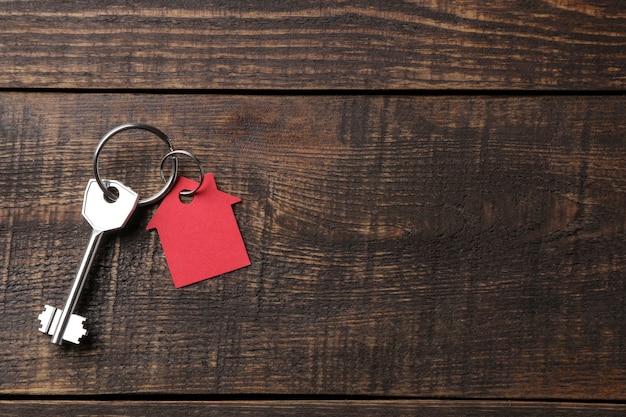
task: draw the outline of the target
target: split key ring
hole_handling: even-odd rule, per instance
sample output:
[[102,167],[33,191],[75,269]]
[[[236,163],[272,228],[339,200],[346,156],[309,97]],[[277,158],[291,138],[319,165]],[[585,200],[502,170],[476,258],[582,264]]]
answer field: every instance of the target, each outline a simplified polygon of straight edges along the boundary
[[[123,131],[134,129],[145,130],[151,132],[165,142],[169,149],[170,153],[175,152],[173,145],[165,133],[155,127],[146,124],[131,123],[121,125],[113,129],[103,136],[96,148],[93,160],[93,166],[95,178],[98,185],[108,200],[113,201],[117,200],[117,195],[110,190],[105,184],[100,175],[99,166],[99,158],[103,148],[110,139],[117,134]],[[137,206],[146,206],[157,202],[163,198],[172,188],[175,184],[178,173],[178,161],[176,157],[172,157],[172,169],[170,175],[162,189],[150,197],[139,200]],[[161,162],[161,169],[163,164]]]

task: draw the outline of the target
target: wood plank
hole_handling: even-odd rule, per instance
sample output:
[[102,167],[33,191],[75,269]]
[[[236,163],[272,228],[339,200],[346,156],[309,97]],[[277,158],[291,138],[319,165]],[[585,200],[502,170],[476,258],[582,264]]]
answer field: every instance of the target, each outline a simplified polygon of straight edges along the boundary
[[432,417],[483,416],[539,417],[544,416],[556,417],[561,416],[574,417],[578,416],[591,417],[600,417],[623,416],[626,411],[626,405],[606,404],[586,404],[559,402],[554,403],[540,402],[482,401],[408,400],[368,400],[356,401],[352,400],[294,401],[169,401],[165,402],[133,401],[42,401],[23,400],[19,401],[0,401],[0,416],[10,417],[41,415],[62,417],[66,415],[132,417],[159,415],[163,417],[176,416],[287,416],[302,415],[311,416],[372,417],[376,416],[395,417],[409,416],[413,417],[426,416]]
[[[621,97],[565,97],[277,96],[2,93],[0,97],[0,309],[0,392],[7,394],[105,394],[130,393],[211,394],[330,394],[484,398],[625,400],[626,396],[625,270],[626,266],[626,108]],[[253,263],[250,267],[179,290],[173,288],[157,235],[144,230],[154,207],[140,212],[125,230],[107,241],[77,310],[88,317],[91,334],[83,346],[58,348],[37,331],[36,318],[45,303],[61,305],[86,242],[88,229],[80,214],[82,193],[91,169],[91,156],[99,137],[115,125],[130,121],[152,122],[173,137],[176,147],[191,150],[217,178],[219,188],[244,200],[234,208]],[[155,139],[126,136],[112,142],[103,156],[103,172],[142,192],[160,186],[156,166],[162,152]]]
[[488,2],[473,0],[458,3],[429,0],[417,2],[364,0],[338,3],[334,1],[258,2],[137,1],[129,5],[117,2],[105,4],[94,0],[81,2],[4,1],[0,3],[0,88],[233,89],[363,89],[367,90],[410,89],[620,90],[625,88],[626,60],[626,11],[622,0],[530,2],[526,0]]

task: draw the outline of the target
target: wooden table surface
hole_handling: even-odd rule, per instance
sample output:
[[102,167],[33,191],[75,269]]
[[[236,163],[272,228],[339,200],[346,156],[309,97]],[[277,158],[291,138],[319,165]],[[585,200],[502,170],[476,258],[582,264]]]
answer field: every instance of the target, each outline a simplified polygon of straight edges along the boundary
[[[626,5],[622,0],[484,1],[183,1],[126,2],[4,1],[0,7],[0,416],[63,415],[158,416],[200,415],[205,416],[622,416],[626,413]],[[144,230],[157,206],[139,209],[123,231],[107,235],[76,310],[87,318],[90,333],[81,345],[56,346],[36,329],[43,304],[62,306],[90,234],[81,214],[83,191],[92,173],[92,156],[99,139],[110,129],[127,122],[149,123],[168,133],[176,148],[190,150],[215,177],[220,189],[243,200],[233,207],[251,260],[251,266],[180,289],[174,288],[157,232]],[[166,150],[154,136],[126,131],[108,144],[101,163],[103,172],[145,195],[161,187],[157,164]],[[193,165],[182,165],[183,175],[196,177]]]

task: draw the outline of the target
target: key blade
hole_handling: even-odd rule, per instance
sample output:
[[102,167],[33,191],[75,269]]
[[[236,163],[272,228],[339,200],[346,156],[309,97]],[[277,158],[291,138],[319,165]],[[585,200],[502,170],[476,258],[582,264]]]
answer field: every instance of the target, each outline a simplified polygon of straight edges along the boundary
[[139,195],[118,181],[112,180],[105,180],[104,182],[107,187],[112,187],[117,190],[119,195],[117,199],[113,202],[108,201],[95,179],[90,179],[85,191],[82,211],[83,217],[87,220],[94,230],[103,231],[117,230],[124,227],[137,206]]

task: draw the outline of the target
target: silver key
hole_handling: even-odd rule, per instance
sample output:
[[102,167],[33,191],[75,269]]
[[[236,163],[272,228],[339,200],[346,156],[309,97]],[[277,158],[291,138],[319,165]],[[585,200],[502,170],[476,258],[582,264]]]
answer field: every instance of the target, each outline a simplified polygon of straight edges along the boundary
[[95,179],[90,179],[85,192],[82,213],[93,229],[86,251],[81,262],[75,279],[64,307],[62,310],[46,305],[44,310],[38,317],[41,323],[40,331],[52,335],[52,343],[61,345],[64,340],[79,345],[80,339],[88,333],[83,324],[86,319],[73,313],[100,243],[105,232],[123,228],[137,206],[139,195],[118,181],[110,180],[104,180],[106,187],[116,189],[119,196],[114,202],[108,202]]

